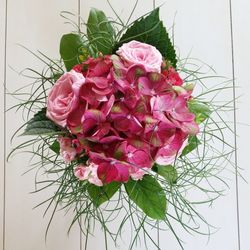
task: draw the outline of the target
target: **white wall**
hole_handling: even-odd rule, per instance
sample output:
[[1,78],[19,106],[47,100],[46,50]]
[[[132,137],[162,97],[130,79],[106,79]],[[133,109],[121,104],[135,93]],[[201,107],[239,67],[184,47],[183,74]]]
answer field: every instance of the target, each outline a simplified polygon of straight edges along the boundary
[[[11,91],[27,83],[26,79],[20,78],[12,69],[19,71],[26,67],[41,68],[41,63],[16,44],[19,43],[34,51],[39,50],[52,57],[58,58],[58,48],[60,36],[65,32],[70,31],[71,27],[63,24],[63,20],[59,15],[60,11],[65,10],[75,13],[81,12],[82,17],[86,19],[90,7],[96,7],[104,10],[109,15],[113,14],[104,0],[53,0],[36,1],[32,0],[0,0],[0,33],[5,34],[5,16],[7,21],[7,45],[5,51],[5,35],[0,36],[0,67],[1,85],[3,85],[5,72],[7,91]],[[28,193],[34,190],[34,182],[33,173],[21,176],[27,169],[28,159],[23,155],[17,155],[4,167],[3,146],[0,150],[1,165],[0,172],[0,226],[5,219],[5,226],[0,228],[0,244],[0,250],[70,250],[68,249],[83,250],[85,238],[80,236],[79,230],[76,226],[68,237],[67,230],[72,215],[65,216],[63,212],[59,212],[53,222],[46,245],[44,239],[44,233],[49,218],[42,218],[44,208],[31,209],[38,203],[48,196],[50,192],[32,195]],[[228,0],[193,0],[185,1],[177,0],[173,1],[167,0],[160,13],[165,23],[169,28],[175,19],[175,42],[179,49],[181,56],[185,58],[192,49],[192,56],[201,59],[214,67],[219,74],[232,79],[232,52],[230,18],[230,5]],[[250,124],[250,86],[248,78],[250,52],[249,48],[250,40],[250,2],[246,0],[232,0],[233,22],[234,62],[236,78],[236,85],[240,87],[236,92],[243,95],[237,102],[237,123],[238,165],[246,170],[242,173],[247,180],[250,176],[248,165],[248,147],[250,128],[244,124]],[[184,235],[185,249],[205,250],[240,250],[237,237],[236,196],[235,179],[232,174],[230,182],[231,187],[227,195],[216,201],[212,208],[203,209],[203,213],[212,224],[221,228],[216,234],[212,235],[207,245],[207,237]],[[239,190],[241,242],[242,250],[250,250],[250,241],[248,228],[250,223],[250,204],[249,199],[250,187],[240,179]],[[6,118],[6,149],[8,153],[11,147],[9,143],[10,136],[21,123],[21,115],[9,111]],[[164,250],[179,250],[178,246],[169,232],[160,234],[160,247]],[[121,1],[111,1],[116,9],[125,19],[135,0]],[[102,233],[97,231],[96,238],[90,238],[88,250],[104,250]],[[4,88],[0,87],[0,138],[4,145],[3,131]],[[136,16],[140,15],[153,8],[153,0],[140,0]],[[7,96],[7,108],[16,102],[13,98]],[[120,250],[127,249],[126,242],[120,244]],[[163,3],[165,1],[156,0],[156,5]],[[7,2],[7,16],[4,15]],[[231,99],[233,91],[226,98]],[[6,52],[7,62],[5,63],[4,56]],[[5,200],[4,197],[4,185],[5,187]],[[156,249],[152,246],[149,250]],[[233,136],[229,140],[233,142]],[[3,210],[5,205],[5,214]]]

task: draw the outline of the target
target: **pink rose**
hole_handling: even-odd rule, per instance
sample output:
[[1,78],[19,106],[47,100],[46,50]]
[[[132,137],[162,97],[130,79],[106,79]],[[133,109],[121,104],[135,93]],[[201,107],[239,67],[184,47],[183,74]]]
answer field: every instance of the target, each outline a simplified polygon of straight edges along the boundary
[[78,73],[72,70],[66,73],[60,77],[52,88],[48,96],[47,105],[47,117],[53,121],[60,126],[65,127],[66,125],[67,119],[70,113],[78,106],[79,100],[78,95],[79,97],[79,91],[80,87],[84,84],[85,80],[84,76],[82,74]]
[[145,43],[143,43],[136,41],[132,41],[128,43],[125,43],[118,49],[117,53],[128,65],[129,66],[136,64],[140,64],[144,66],[147,72],[161,72],[161,68],[162,62],[163,62],[161,53],[153,46]]

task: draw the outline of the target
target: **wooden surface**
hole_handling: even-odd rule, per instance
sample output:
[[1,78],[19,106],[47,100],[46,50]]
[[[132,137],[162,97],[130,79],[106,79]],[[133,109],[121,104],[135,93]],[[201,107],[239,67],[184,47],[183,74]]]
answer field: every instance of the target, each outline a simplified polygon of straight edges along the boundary
[[[100,0],[49,0],[38,1],[30,0],[1,0],[0,5],[0,68],[1,85],[0,92],[0,139],[2,143],[0,148],[0,225],[0,250],[83,250],[85,239],[81,236],[77,226],[67,235],[71,215],[60,211],[54,220],[46,243],[44,237],[45,230],[49,217],[43,218],[44,207],[33,210],[34,206],[49,195],[48,191],[33,195],[29,193],[34,190],[34,172],[21,176],[28,168],[28,158],[23,155],[17,155],[4,165],[4,152],[8,153],[13,146],[9,143],[10,137],[21,123],[21,115],[11,111],[6,114],[6,125],[4,133],[4,111],[16,102],[11,96],[6,96],[7,104],[4,103],[4,83],[7,87],[5,92],[10,92],[27,83],[27,79],[22,78],[14,71],[20,71],[26,67],[41,68],[41,63],[16,44],[21,44],[34,51],[40,50],[51,57],[59,58],[58,49],[60,36],[65,32],[69,32],[72,28],[68,25],[63,24],[64,20],[60,16],[60,12],[64,10],[74,13],[80,13],[85,20],[91,6],[104,10],[109,15],[113,15],[106,1]],[[225,76],[229,79],[233,78],[233,69],[235,70],[236,84],[235,92],[236,96],[243,95],[236,102],[237,111],[229,117],[231,127],[234,128],[234,114],[237,119],[237,159],[238,166],[244,169],[243,174],[245,178],[249,180],[250,175],[248,155],[249,155],[250,123],[250,85],[249,81],[250,35],[250,2],[246,0],[232,0],[232,17],[230,13],[230,0],[194,0],[184,1],[178,0],[172,1],[168,0],[164,4],[161,11],[162,18],[167,27],[171,27],[175,22],[175,43],[182,58],[187,57],[191,50],[192,57],[199,58],[215,68],[218,74]],[[226,196],[221,198],[213,204],[212,208],[203,208],[203,212],[211,223],[219,228],[218,232],[212,235],[208,243],[206,237],[198,236],[184,235],[185,249],[190,250],[246,250],[250,249],[249,225],[250,221],[250,186],[240,178],[238,191],[236,185],[235,178],[231,173],[229,182],[231,187]],[[113,0],[112,4],[122,18],[126,19],[134,4],[134,0],[121,1]],[[160,245],[162,250],[176,250],[180,249],[169,232],[160,234]],[[88,250],[104,250],[104,240],[100,229],[95,236],[90,238]],[[152,9],[154,4],[159,5],[165,2],[160,0],[152,1],[140,1],[135,18]],[[110,250],[116,249],[127,250],[126,240],[117,248],[110,246]],[[237,220],[237,190],[239,194],[239,209],[240,221]],[[233,95],[233,90],[225,95],[225,100],[231,100]],[[237,226],[239,222],[240,228],[241,249],[239,245]],[[229,139],[233,145],[235,139],[232,134]],[[156,249],[150,245],[149,250]],[[4,31],[7,24],[7,33]],[[4,134],[7,138],[4,143]],[[138,250],[144,248],[138,246]]]

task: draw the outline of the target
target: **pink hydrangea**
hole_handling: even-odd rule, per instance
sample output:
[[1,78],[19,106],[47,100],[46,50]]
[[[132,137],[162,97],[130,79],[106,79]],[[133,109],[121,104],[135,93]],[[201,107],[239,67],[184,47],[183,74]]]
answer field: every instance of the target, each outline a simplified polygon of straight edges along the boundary
[[186,135],[179,131],[180,132],[177,132],[170,142],[164,146],[159,148],[156,154],[155,158],[155,162],[158,164],[163,166],[173,164],[177,158],[179,156],[180,156],[183,150],[187,144]]
[[77,72],[73,71],[65,74],[54,86],[48,99],[48,117],[60,125],[67,128],[69,132],[68,137],[59,138],[61,155],[66,162],[71,162],[84,156],[88,158],[85,164],[81,164],[75,168],[74,173],[79,180],[85,180],[98,186],[113,182],[126,182],[130,179],[139,180],[150,171],[155,162],[161,165],[173,164],[186,145],[188,136],[195,135],[199,132],[199,128],[195,121],[195,115],[190,112],[187,103],[191,96],[194,86],[185,84],[176,70],[171,67],[162,71],[162,57],[159,51],[152,46],[135,41],[122,45],[118,51],[118,55],[99,56],[98,58],[89,58],[81,64],[74,67]]

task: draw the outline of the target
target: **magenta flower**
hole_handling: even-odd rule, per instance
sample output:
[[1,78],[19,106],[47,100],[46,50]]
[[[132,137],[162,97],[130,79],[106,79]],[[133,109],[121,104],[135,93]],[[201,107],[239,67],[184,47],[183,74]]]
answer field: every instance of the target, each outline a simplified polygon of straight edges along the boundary
[[76,134],[81,133],[83,132],[82,119],[83,116],[85,112],[87,107],[87,103],[85,102],[81,102],[78,107],[69,114],[67,118],[67,126],[72,134]]
[[163,74],[157,73],[149,73],[147,76],[141,77],[138,80],[138,87],[141,94],[144,95],[152,96],[165,94],[168,92],[172,91],[171,86],[166,80],[166,78]]
[[151,168],[153,163],[152,156],[151,158],[150,148],[148,144],[143,142],[139,143],[136,143],[136,139],[134,142],[136,146],[132,144],[133,142],[134,141],[130,141],[130,143],[127,141],[122,142],[119,146],[116,152],[120,157],[120,159],[122,159],[130,164],[131,164],[132,167],[137,169],[142,168]]
[[189,100],[190,99],[194,88],[194,84],[190,83],[188,84],[186,84],[182,86],[173,86],[173,90],[177,93],[178,96],[182,96],[183,97],[187,100]]
[[115,91],[113,74],[111,72],[111,68],[113,65],[109,55],[104,57],[90,58],[85,62],[83,64],[83,68],[87,69],[82,73],[86,78],[85,83],[80,90],[80,99],[86,101],[95,108],[99,105],[100,102],[104,102],[108,100],[108,95],[113,93]]
[[114,128],[119,131],[123,132],[127,132],[133,134],[139,134],[143,129],[143,128],[136,116],[136,112],[134,110],[130,111],[123,103],[116,103],[112,108],[110,115],[114,123]]
[[151,107],[153,115],[155,118],[169,124],[172,124],[179,128],[184,132],[188,134],[193,135],[197,134],[199,132],[199,128],[197,124],[195,122],[195,115],[188,110],[186,99],[182,96],[165,95],[161,96],[151,97]]
[[172,139],[172,141],[170,141],[164,146],[160,148],[157,152],[155,156],[155,162],[160,165],[164,165],[163,166],[172,164],[176,159],[182,152],[182,151],[186,145],[186,135],[179,131],[178,130]]
[[174,135],[176,131],[176,127],[173,124],[169,123],[162,122],[156,119],[155,119],[151,116],[147,116],[145,117],[145,121],[146,125],[145,126],[144,137],[148,143],[155,147],[160,147],[164,145],[170,141]]
[[91,152],[89,154],[89,161],[94,163],[98,165],[97,174],[99,179],[104,183],[110,183],[114,181],[119,182],[127,182],[129,179],[129,165],[126,163],[113,158],[105,157],[104,155]]
[[135,180],[140,180],[149,170],[152,167],[153,163],[153,159],[151,156],[150,145],[137,139],[133,139],[135,140],[124,141],[115,149],[114,153],[114,157],[119,160],[127,163],[128,164],[130,177]]
[[93,106],[91,107],[97,108],[100,103],[100,102],[104,102],[108,100],[107,96],[99,93],[97,93],[93,91],[93,87],[95,87],[96,86],[92,83],[86,83],[81,87],[80,94],[80,98],[82,101],[86,101],[89,104]]
[[83,63],[83,73],[85,77],[94,77],[107,76],[110,72],[110,70],[112,66],[111,56],[107,55],[105,56],[100,56],[97,58],[91,58],[91,57]]
[[125,92],[130,91],[137,99],[139,98],[138,81],[139,78],[146,75],[146,72],[143,66],[139,65],[134,65],[127,69],[126,73],[121,76],[122,77],[116,76],[114,76],[115,82],[118,84],[116,85],[118,90],[125,95],[128,94]]
[[183,81],[178,73],[178,71],[177,73],[173,67],[169,67],[168,70],[166,70],[163,72],[167,79],[167,82],[174,86],[181,86],[183,83]]
[[82,118],[82,121],[83,133],[85,137],[86,138],[91,141],[98,141],[107,134],[109,133],[110,125],[111,124],[107,122],[106,119],[105,115],[100,110],[94,109],[88,109],[84,114]]

